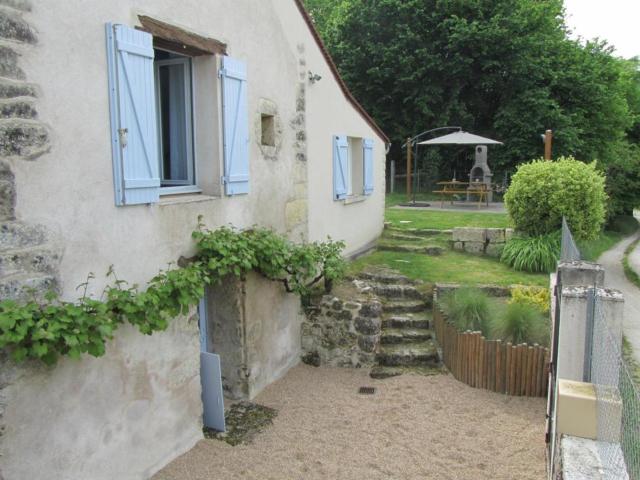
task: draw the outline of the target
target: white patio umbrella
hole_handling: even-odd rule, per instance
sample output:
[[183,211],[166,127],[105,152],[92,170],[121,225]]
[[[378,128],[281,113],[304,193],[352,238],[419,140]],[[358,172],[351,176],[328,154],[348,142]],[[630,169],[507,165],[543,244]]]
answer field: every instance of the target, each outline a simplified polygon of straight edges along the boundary
[[459,131],[418,143],[420,145],[443,145],[447,144],[468,145],[483,145],[502,144],[502,142],[483,137],[463,131]]

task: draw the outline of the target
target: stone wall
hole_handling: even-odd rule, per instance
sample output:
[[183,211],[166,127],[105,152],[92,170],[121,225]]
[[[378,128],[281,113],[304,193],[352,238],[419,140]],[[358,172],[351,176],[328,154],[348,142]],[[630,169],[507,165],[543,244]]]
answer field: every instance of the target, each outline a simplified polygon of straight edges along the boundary
[[294,135],[294,141],[293,148],[295,152],[295,159],[292,176],[295,188],[293,194],[288,200],[285,206],[285,217],[287,233],[292,236],[307,240],[308,236],[308,191],[307,184],[308,180],[307,157],[306,103],[306,91],[307,65],[305,55],[305,46],[300,42],[297,46],[298,60],[298,82],[296,86],[296,103],[295,114],[289,123]]
[[[516,285],[507,286],[487,284],[482,285],[474,285],[475,288],[480,290],[490,297],[510,297],[512,289],[516,287]],[[441,297],[446,294],[460,288],[461,284],[456,284],[436,283],[434,287],[434,304]]]
[[[0,257],[0,300],[13,299],[19,300],[34,295],[39,299],[49,290],[56,288],[60,250],[51,233],[41,226],[24,223],[17,219],[15,214],[16,196],[14,165],[18,162],[35,160],[50,150],[50,135],[48,127],[38,120],[36,108],[38,89],[35,85],[26,82],[26,75],[19,64],[20,56],[38,42],[35,31],[23,16],[32,9],[28,1],[14,0],[0,0]],[[11,407],[12,396],[11,389],[21,379],[44,369],[39,365],[16,366],[10,359],[6,351],[0,351],[0,480],[6,472],[3,461],[5,436],[10,429],[5,416]]]
[[280,283],[269,280],[256,273],[249,273],[244,281],[230,276],[221,283],[210,288],[207,297],[207,331],[209,335],[207,341],[212,351],[221,356],[222,380],[225,396],[232,399],[252,399],[265,387],[282,376],[293,366],[299,362],[301,351],[301,325],[303,318],[298,295],[287,293]]
[[303,361],[317,365],[324,365],[338,367],[355,367],[370,366],[375,364],[375,352],[380,340],[381,326],[382,304],[375,296],[368,294],[355,295],[347,293],[337,293],[333,295],[324,295],[308,309],[307,317],[302,326],[302,335]]
[[452,234],[452,241],[453,249],[469,253],[484,255],[495,257],[499,257],[505,244],[513,235],[513,230],[508,228],[468,228],[454,228]]

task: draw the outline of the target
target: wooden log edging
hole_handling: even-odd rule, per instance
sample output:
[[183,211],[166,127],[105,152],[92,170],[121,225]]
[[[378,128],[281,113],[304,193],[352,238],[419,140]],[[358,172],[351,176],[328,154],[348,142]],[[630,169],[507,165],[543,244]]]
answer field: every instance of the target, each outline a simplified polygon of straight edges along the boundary
[[460,332],[447,320],[445,315],[434,302],[433,313],[433,327],[442,351],[442,361],[456,379],[473,387],[514,396],[543,397],[547,396],[549,352],[548,348],[538,345],[521,344],[517,345],[499,340],[488,340],[483,337],[481,332]]

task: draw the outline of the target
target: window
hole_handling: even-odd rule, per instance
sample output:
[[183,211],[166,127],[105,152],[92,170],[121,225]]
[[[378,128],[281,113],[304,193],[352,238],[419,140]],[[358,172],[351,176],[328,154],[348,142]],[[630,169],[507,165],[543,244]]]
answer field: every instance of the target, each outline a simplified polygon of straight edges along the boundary
[[[180,38],[178,45],[165,37],[155,38],[148,32],[120,24],[106,23],[107,56],[111,133],[111,146],[115,201],[116,206],[153,204],[159,202],[161,193],[218,192],[223,184],[225,194],[231,196],[248,194],[250,173],[247,95],[247,66],[245,62],[225,55],[219,61],[211,54],[224,53],[224,44],[154,21],[148,27],[158,27],[163,35]],[[194,108],[193,96],[208,99]],[[223,151],[222,164],[217,163],[219,148]],[[195,160],[202,178],[196,179]],[[196,126],[199,139],[197,145],[193,138]],[[220,128],[221,138],[213,134]],[[192,40],[198,47],[188,46]],[[194,84],[198,89],[194,95]]]
[[349,158],[348,165],[349,179],[347,180],[348,188],[348,195],[353,195],[358,196],[364,194],[363,175],[364,171],[363,158],[363,151],[362,147],[363,143],[361,138],[348,137],[349,151]]
[[333,156],[334,168],[334,199],[338,200],[365,195],[370,195],[373,191],[373,140],[337,135],[334,139],[334,152]]
[[193,145],[192,106],[191,58],[177,54],[155,49],[154,61],[159,162],[162,193],[171,193],[179,191],[184,191],[186,187],[195,185]]
[[274,115],[262,114],[261,117],[261,144],[264,146],[275,146],[275,119]]

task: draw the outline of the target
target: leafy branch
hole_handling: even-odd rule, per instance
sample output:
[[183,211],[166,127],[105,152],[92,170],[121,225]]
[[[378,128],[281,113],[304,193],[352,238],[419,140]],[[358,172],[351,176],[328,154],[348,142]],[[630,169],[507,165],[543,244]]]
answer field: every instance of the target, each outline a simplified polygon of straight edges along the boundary
[[77,288],[83,295],[75,302],[62,301],[53,291],[46,294],[43,303],[34,299],[24,302],[5,300],[0,303],[0,347],[10,350],[14,360],[37,359],[53,365],[62,354],[78,359],[84,352],[96,357],[104,354],[107,340],[111,340],[116,329],[123,323],[133,324],[144,334],[165,330],[173,318],[187,313],[205,295],[205,286],[219,283],[229,274],[244,280],[248,272],[255,271],[267,278],[282,283],[287,291],[303,295],[314,285],[323,279],[328,283],[344,275],[345,263],[341,255],[345,243],[332,241],[295,244],[269,229],[257,228],[242,231],[231,227],[223,227],[213,231],[207,229],[199,218],[198,228],[192,235],[197,247],[197,255],[180,266],[161,271],[149,281],[144,291],[117,277],[112,265],[106,274],[113,282],[104,289],[100,300],[88,295],[90,283],[94,278],[93,272]]

